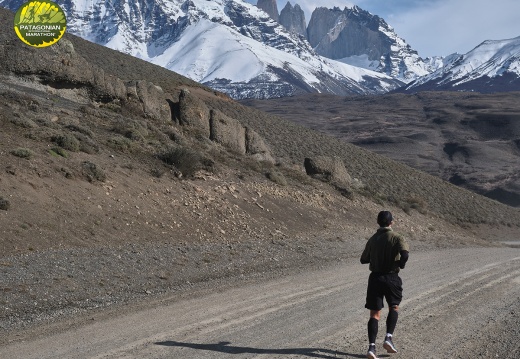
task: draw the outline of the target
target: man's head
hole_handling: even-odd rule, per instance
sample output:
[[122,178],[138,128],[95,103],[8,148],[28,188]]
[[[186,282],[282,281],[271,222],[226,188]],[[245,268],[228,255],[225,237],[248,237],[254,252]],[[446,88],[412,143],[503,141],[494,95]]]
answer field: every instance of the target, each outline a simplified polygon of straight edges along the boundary
[[377,223],[378,223],[380,227],[389,227],[392,223],[393,220],[391,212],[387,211],[380,211],[377,218]]

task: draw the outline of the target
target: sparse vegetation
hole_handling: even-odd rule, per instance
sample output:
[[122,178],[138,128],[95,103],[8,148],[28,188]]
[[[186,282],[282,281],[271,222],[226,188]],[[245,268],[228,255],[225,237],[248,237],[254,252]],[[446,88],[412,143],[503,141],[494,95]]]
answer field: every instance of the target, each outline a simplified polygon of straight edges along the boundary
[[14,117],[9,121],[12,123],[16,125],[17,126],[28,129],[31,128],[35,128],[39,126],[36,123],[30,119],[26,118]]
[[204,169],[208,170],[213,166],[213,162],[204,156],[199,152],[187,147],[172,147],[167,150],[158,156],[163,162],[174,167],[181,172],[184,177],[191,177],[198,171]]
[[29,159],[33,157],[34,153],[34,152],[29,149],[25,148],[19,148],[12,150],[10,153],[15,156],[20,158]]
[[70,134],[63,134],[56,136],[53,138],[53,142],[54,142],[59,146],[66,150],[73,152],[78,152],[80,149],[80,143],[78,139],[74,136]]
[[133,142],[129,138],[121,136],[122,135],[117,135],[112,137],[107,140],[107,145],[111,148],[119,152],[132,152],[134,146]]
[[66,150],[60,147],[54,147],[48,151],[53,156],[58,157],[62,157],[67,158],[68,156],[68,154]]
[[287,180],[282,173],[279,172],[275,170],[274,170],[266,173],[266,177],[273,182],[279,185],[283,186],[287,186]]
[[86,161],[82,163],[83,173],[89,182],[99,181],[103,183],[106,179],[106,175],[104,171],[100,167],[93,163],[88,161]]

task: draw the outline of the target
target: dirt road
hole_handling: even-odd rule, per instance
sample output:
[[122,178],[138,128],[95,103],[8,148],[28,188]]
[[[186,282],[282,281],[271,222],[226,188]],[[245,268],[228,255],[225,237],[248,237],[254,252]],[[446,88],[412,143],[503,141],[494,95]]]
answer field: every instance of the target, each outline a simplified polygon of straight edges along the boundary
[[[22,342],[14,342],[0,349],[0,358],[157,358],[364,358],[366,350],[366,332],[367,312],[363,307],[368,268],[353,260],[340,266],[220,291],[205,292],[190,298],[172,299],[146,309],[98,320],[63,332],[38,336]],[[508,248],[468,248],[413,253],[407,267],[402,273],[405,295],[394,340],[400,351],[394,358],[518,358],[520,354],[520,308],[520,249]],[[380,324],[378,348],[381,357],[387,357],[380,343],[384,334],[385,313]]]

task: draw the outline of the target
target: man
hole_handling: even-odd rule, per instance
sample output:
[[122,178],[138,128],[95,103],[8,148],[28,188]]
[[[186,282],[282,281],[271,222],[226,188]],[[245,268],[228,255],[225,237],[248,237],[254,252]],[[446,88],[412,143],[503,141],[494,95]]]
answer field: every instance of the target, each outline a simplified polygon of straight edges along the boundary
[[362,264],[369,264],[370,275],[368,282],[366,302],[365,307],[370,310],[370,318],[368,322],[369,347],[366,358],[377,359],[375,343],[377,335],[381,311],[384,306],[382,297],[386,299],[389,309],[386,325],[387,332],[383,346],[388,353],[398,353],[392,341],[392,337],[397,323],[399,305],[402,299],[402,281],[398,274],[399,270],[404,268],[409,256],[409,246],[402,236],[394,232],[391,227],[393,223],[392,214],[388,211],[382,211],[378,214],[377,222],[380,227],[377,231],[368,241],[360,259]]

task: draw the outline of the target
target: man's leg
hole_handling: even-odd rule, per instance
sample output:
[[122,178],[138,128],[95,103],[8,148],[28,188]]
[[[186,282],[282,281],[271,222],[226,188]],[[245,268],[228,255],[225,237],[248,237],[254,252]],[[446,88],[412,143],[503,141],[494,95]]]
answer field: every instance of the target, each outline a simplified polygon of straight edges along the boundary
[[394,305],[389,307],[389,311],[386,323],[387,328],[387,332],[383,346],[387,351],[389,353],[397,353],[397,350],[394,345],[392,339],[393,333],[395,329],[397,323],[398,317],[398,309],[399,309],[398,305]]
[[370,318],[368,322],[368,331],[369,343],[372,344],[376,342],[377,335],[378,331],[378,325],[380,318],[381,311],[371,310],[370,311]]
[[398,319],[398,312],[399,308],[398,305],[394,305],[389,308],[389,311],[386,323],[387,330],[387,334],[393,335]]
[[367,358],[372,359],[377,359],[375,343],[376,341],[378,330],[378,325],[380,318],[380,310],[370,310],[370,318],[367,325],[368,329],[369,347],[367,354]]

